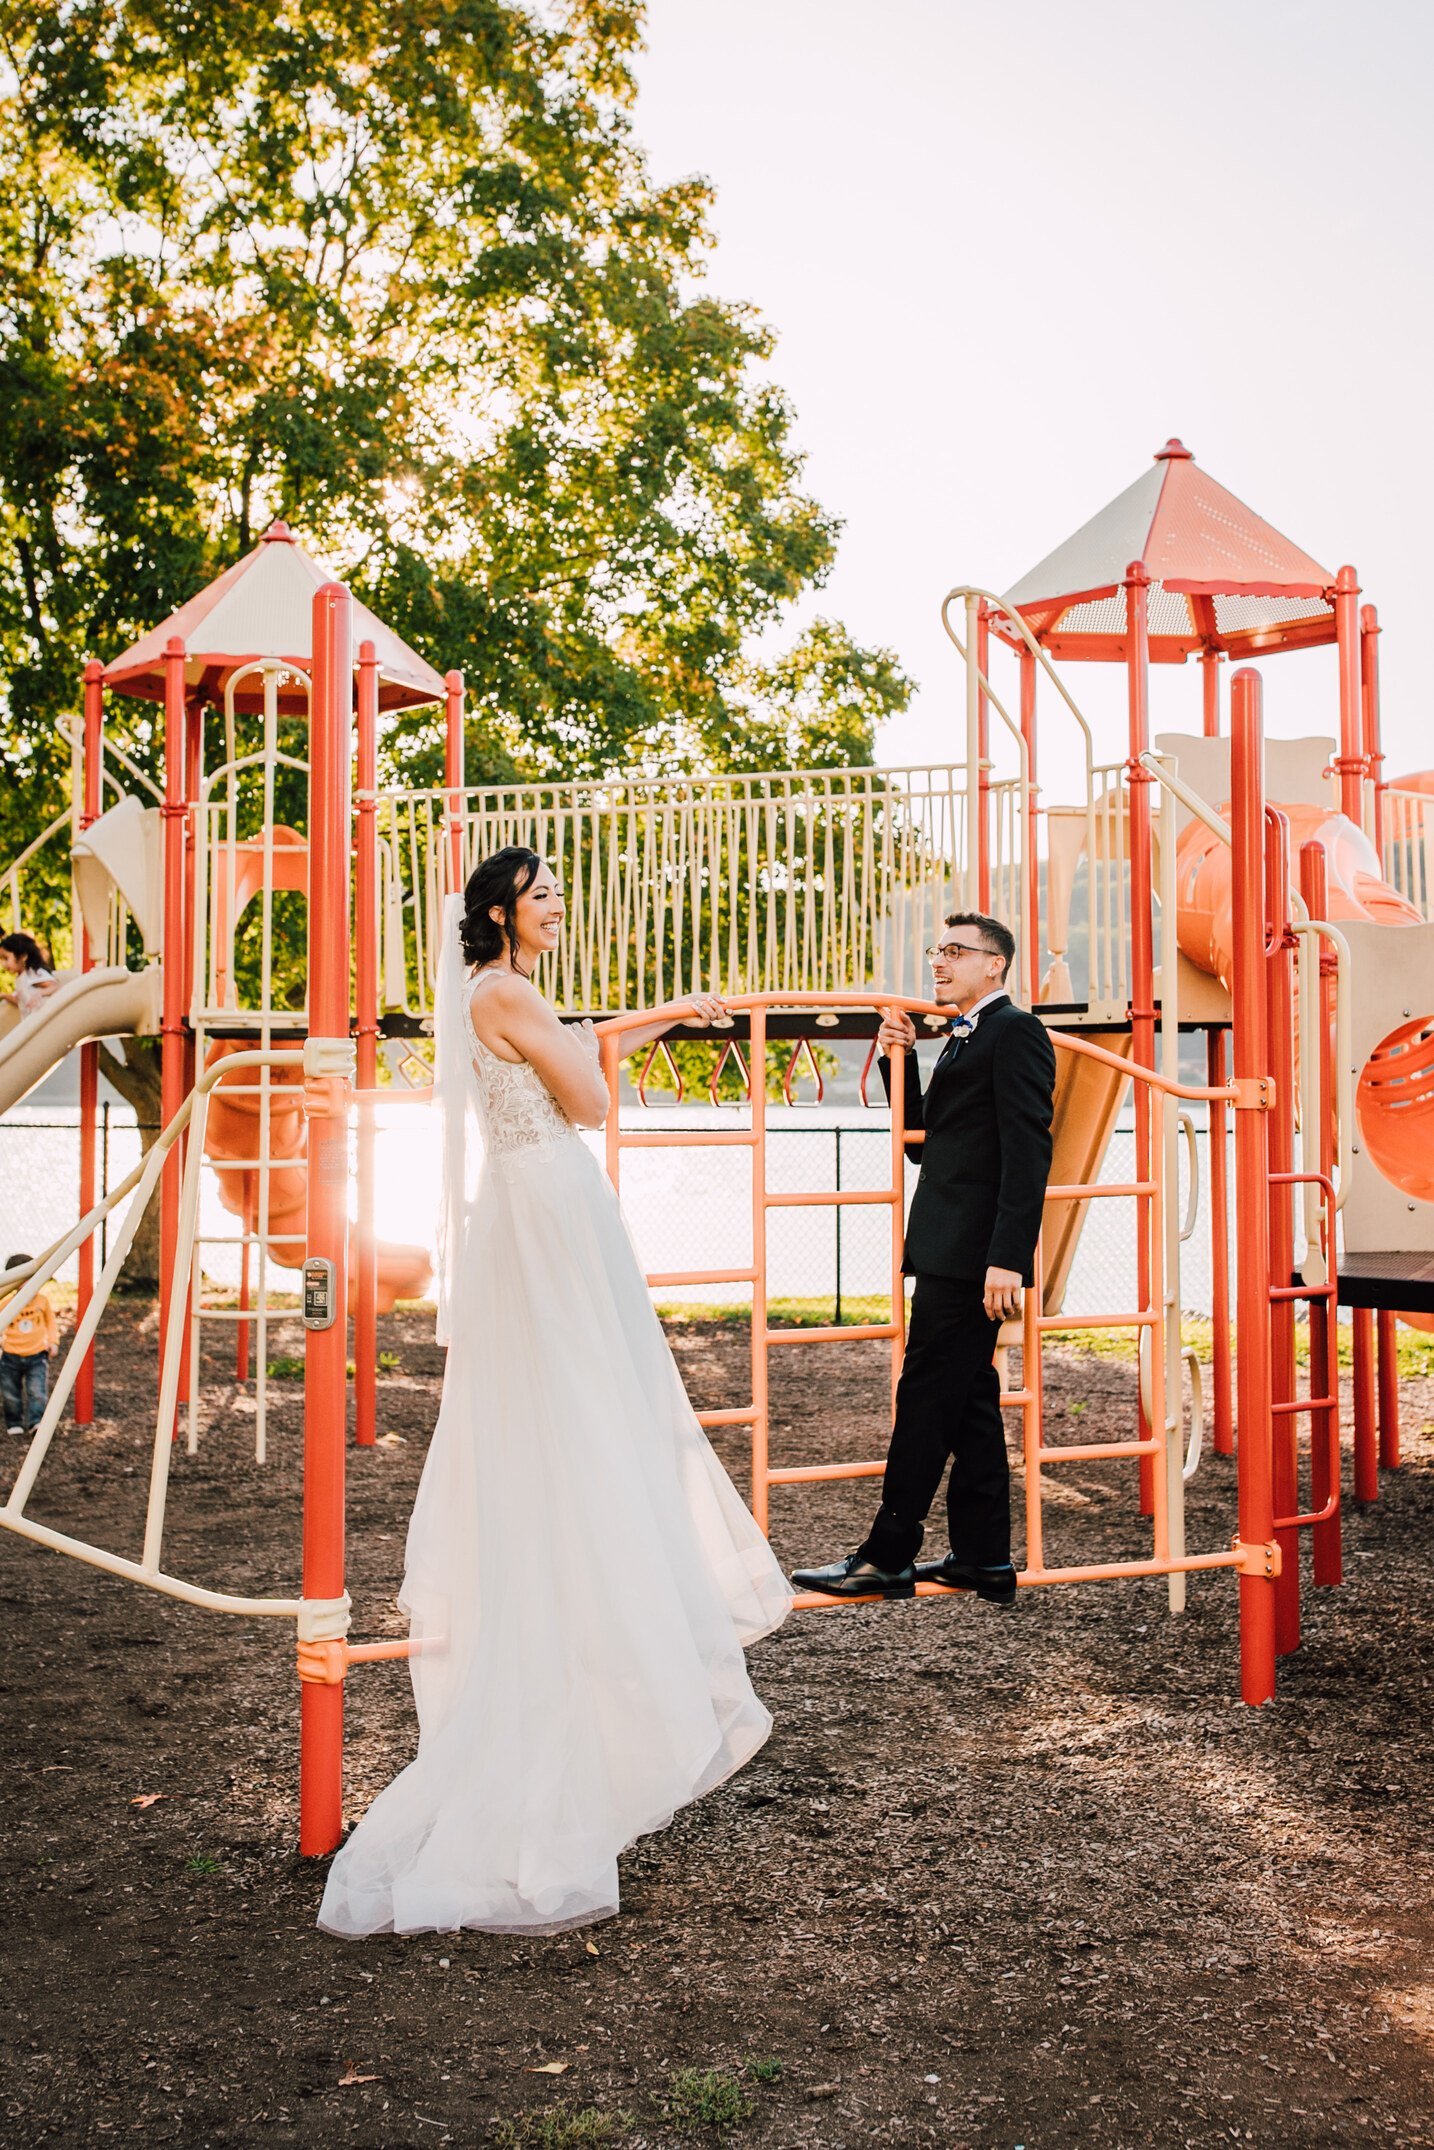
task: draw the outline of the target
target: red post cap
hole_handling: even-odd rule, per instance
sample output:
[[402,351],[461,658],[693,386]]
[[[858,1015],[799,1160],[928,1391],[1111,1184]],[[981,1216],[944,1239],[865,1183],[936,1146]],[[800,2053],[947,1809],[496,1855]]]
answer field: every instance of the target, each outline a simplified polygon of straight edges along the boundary
[[1178,437],[1170,437],[1162,449],[1156,452],[1153,460],[1194,460],[1193,452],[1187,449]]
[[267,544],[277,542],[294,543],[293,535],[288,525],[283,520],[276,520],[263,535],[262,542]]

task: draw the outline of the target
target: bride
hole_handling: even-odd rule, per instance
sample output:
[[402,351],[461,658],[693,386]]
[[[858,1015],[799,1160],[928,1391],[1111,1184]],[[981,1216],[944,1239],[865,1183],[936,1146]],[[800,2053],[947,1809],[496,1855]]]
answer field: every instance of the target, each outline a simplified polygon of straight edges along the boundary
[[[436,1007],[435,1085],[444,1123],[444,1210],[440,1240],[439,1337],[449,1348],[441,1406],[410,1524],[401,1604],[411,1621],[418,1755],[379,1796],[333,1861],[318,1924],[340,1936],[467,1927],[543,1934],[615,1913],[618,1854],[743,1765],[766,1740],[772,1720],[750,1685],[742,1647],[779,1626],[791,1607],[786,1579],[694,1418],[607,1178],[576,1130],[601,1124],[610,1106],[591,1025],[566,1029],[529,981],[536,960],[556,946],[565,905],[553,872],[537,854],[515,845],[485,860],[446,908]],[[697,999],[698,1021],[722,1012],[720,1001]],[[628,1049],[661,1033],[661,1025],[628,1036]]]

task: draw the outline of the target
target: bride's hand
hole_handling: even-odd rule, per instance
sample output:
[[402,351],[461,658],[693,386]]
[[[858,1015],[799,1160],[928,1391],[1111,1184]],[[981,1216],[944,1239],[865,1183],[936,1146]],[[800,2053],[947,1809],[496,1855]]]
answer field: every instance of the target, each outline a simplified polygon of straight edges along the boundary
[[707,994],[692,995],[693,1014],[680,1020],[680,1027],[694,1028],[717,1027],[730,1027],[733,1019],[723,1000],[718,996]]

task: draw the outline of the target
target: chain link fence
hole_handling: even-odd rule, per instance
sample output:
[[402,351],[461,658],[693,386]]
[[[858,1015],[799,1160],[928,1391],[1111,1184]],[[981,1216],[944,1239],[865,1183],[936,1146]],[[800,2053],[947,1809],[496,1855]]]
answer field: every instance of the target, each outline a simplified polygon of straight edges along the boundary
[[[623,1152],[621,1178],[624,1211],[646,1269],[655,1272],[749,1267],[752,1256],[752,1154],[747,1148],[684,1147]],[[774,1208],[766,1217],[769,1297],[804,1317],[837,1323],[871,1319],[890,1291],[890,1212],[885,1206]],[[78,1215],[79,1129],[74,1112],[21,1107],[0,1121],[0,1260],[12,1252],[37,1253],[71,1229]],[[795,1107],[768,1111],[768,1189],[782,1192],[880,1188],[886,1183],[890,1144],[886,1110]],[[1132,1310],[1137,1303],[1134,1201],[1112,1198],[1089,1206],[1066,1297],[1067,1313],[1109,1314]],[[413,1108],[394,1107],[393,1137],[379,1152],[401,1168],[394,1183],[431,1218],[436,1210],[437,1149]],[[1208,1316],[1211,1300],[1208,1131],[1197,1129],[1199,1198],[1193,1234],[1182,1247],[1181,1311]],[[100,1184],[112,1187],[139,1160],[141,1132],[129,1107],[105,1104],[100,1115]],[[744,1124],[736,1109],[623,1108],[623,1126],[697,1134]],[[662,1287],[661,1303],[734,1307],[751,1302],[749,1286]],[[1114,1133],[1101,1172],[1107,1182],[1134,1177],[1134,1133],[1127,1120]],[[239,1249],[231,1244],[204,1248],[204,1271],[217,1290],[234,1290],[239,1282]],[[213,1173],[205,1172],[200,1231],[232,1235],[238,1224],[220,1205]],[[421,1237],[385,1216],[385,1184],[380,1177],[379,1237]],[[1186,1206],[1188,1165],[1181,1145],[1180,1204]],[[60,1280],[73,1283],[77,1264],[72,1256]],[[271,1273],[271,1287],[282,1289],[289,1272]],[[906,1167],[908,1202],[917,1173]]]

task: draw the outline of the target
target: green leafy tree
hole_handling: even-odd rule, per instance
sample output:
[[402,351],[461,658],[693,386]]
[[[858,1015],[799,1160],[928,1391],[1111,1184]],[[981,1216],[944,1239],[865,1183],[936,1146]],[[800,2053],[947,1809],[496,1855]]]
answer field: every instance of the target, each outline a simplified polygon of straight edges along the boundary
[[[470,685],[469,779],[600,774],[636,764],[755,767],[766,759],[866,760],[876,723],[910,692],[890,655],[858,649],[838,624],[820,620],[785,658],[758,665],[746,653],[831,566],[837,526],[803,490],[789,405],[766,372],[772,333],[748,307],[720,302],[702,287],[712,198],[701,180],[655,185],[633,132],[631,61],[643,29],[638,0],[573,0],[541,10],[501,0],[235,0],[217,10],[185,0],[0,0],[0,721],[14,782],[0,800],[0,859],[12,856],[60,800],[64,758],[53,721],[76,708],[83,657],[111,655],[247,550],[280,514],[438,667],[461,666]],[[441,743],[431,714],[398,719],[387,736],[388,775],[428,783],[441,775]],[[153,711],[133,705],[128,743],[154,767]]]

